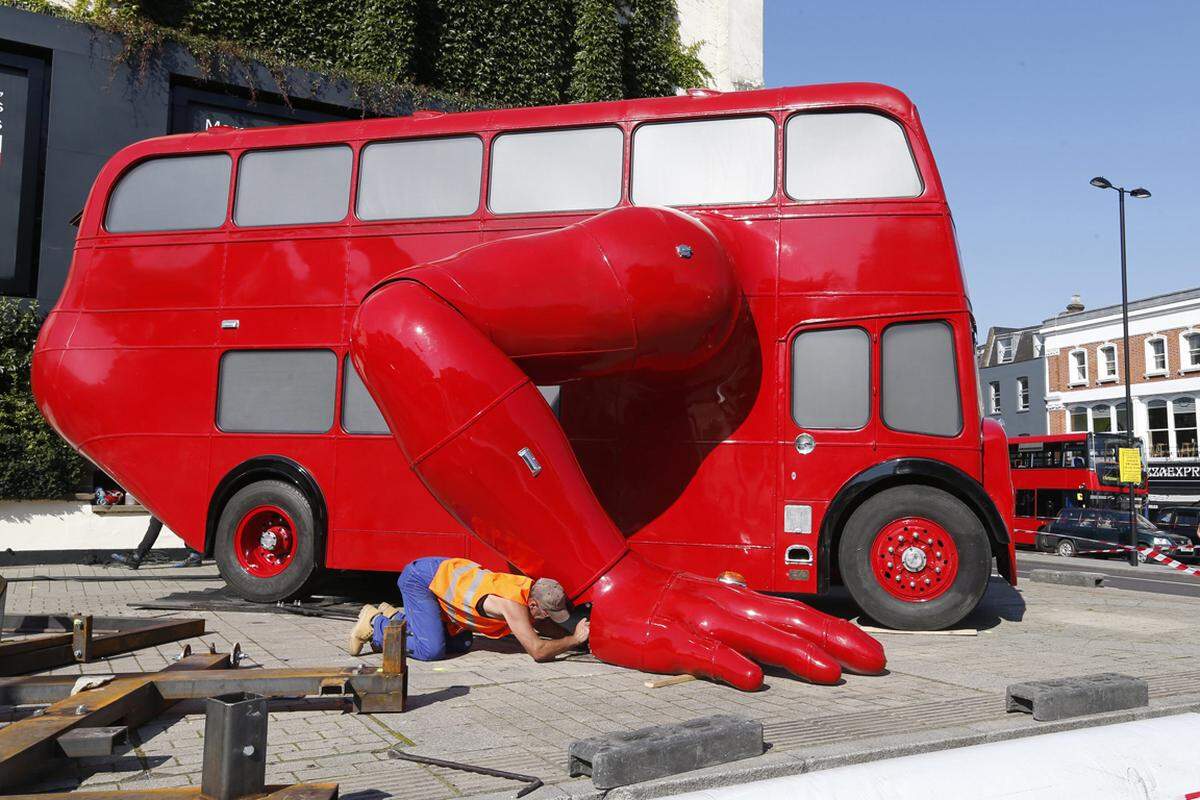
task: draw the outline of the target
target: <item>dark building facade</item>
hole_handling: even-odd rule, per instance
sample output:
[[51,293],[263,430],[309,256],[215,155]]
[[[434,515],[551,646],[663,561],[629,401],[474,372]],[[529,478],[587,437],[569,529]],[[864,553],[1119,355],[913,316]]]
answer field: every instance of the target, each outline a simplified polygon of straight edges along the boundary
[[1045,360],[1037,325],[1025,328],[1009,328],[995,327],[989,330],[987,340],[979,349],[979,363],[984,412],[989,417],[1003,421],[1008,437],[1043,435],[1047,433]]
[[121,40],[108,32],[59,18],[0,6],[0,295],[36,298],[44,310],[52,306],[63,286],[71,258],[75,234],[72,220],[81,210],[96,174],[109,157],[127,144],[150,137],[203,130],[217,123],[242,127],[361,118],[361,105],[350,85],[295,71],[287,76],[287,100],[277,92],[277,84],[266,69],[249,66],[249,77],[213,80],[182,47],[167,46],[147,64],[132,65],[123,60]]

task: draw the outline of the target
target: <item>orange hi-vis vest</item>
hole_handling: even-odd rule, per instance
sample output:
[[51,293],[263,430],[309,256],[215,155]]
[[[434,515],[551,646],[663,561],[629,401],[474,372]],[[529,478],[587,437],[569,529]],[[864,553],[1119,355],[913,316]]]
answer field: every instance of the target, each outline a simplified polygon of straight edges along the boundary
[[496,595],[524,605],[528,603],[532,580],[524,576],[492,572],[472,561],[461,558],[448,558],[440,564],[429,587],[449,620],[452,634],[464,628],[490,638],[499,638],[512,633],[506,621],[485,616],[477,606],[487,595]]

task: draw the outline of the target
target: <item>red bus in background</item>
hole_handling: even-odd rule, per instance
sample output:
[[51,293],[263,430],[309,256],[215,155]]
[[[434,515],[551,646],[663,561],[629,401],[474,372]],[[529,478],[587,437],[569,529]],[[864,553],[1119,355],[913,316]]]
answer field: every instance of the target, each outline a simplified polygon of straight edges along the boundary
[[[1017,546],[1035,546],[1037,530],[1056,517],[1062,508],[1128,508],[1128,489],[1119,483],[1117,449],[1123,447],[1142,448],[1141,439],[1110,433],[1070,433],[1044,436],[1024,436],[1009,440],[1009,452],[1014,488],[1014,536]],[[1143,483],[1134,490],[1136,505],[1143,510],[1149,492],[1143,471]]]
[[[214,555],[228,584],[246,598],[267,602],[301,593],[322,570],[398,570],[422,555],[464,556],[501,569],[505,556],[490,549],[439,505],[409,467],[348,355],[350,325],[365,294],[387,275],[489,242],[559,229],[624,206],[672,207],[702,222],[727,254],[741,292],[739,317],[724,348],[693,372],[664,383],[626,374],[563,382],[557,411],[581,469],[601,504],[636,552],[659,564],[708,576],[735,570],[756,590],[817,594],[840,580],[874,619],[902,628],[945,628],[970,613],[984,593],[993,564],[1015,583],[1010,523],[1012,490],[1004,430],[982,414],[974,365],[974,329],[946,197],[916,109],[903,93],[875,84],[840,84],[731,93],[697,91],[677,97],[243,130],[224,128],[139,142],[115,155],[100,172],[82,216],[73,264],[61,298],[42,329],[34,361],[34,387],[42,413],[67,440],[126,487],[192,547]],[[572,264],[544,265],[569,278]]]

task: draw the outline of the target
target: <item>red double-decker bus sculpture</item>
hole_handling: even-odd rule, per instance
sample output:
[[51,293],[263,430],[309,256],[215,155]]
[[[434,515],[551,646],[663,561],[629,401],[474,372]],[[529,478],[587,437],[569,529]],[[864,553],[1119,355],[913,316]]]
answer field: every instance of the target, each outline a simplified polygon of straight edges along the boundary
[[767,662],[822,683],[836,680],[842,669],[882,671],[883,649],[854,625],[760,591],[811,595],[840,581],[873,621],[904,629],[954,625],[978,605],[993,565],[1014,581],[1011,480],[1004,431],[981,415],[973,355],[973,326],[945,196],[915,109],[901,92],[871,84],[845,84],[605,103],[250,130],[222,129],[137,143],[103,168],[84,211],[71,276],[42,333],[34,361],[35,391],[44,415],[73,445],[120,481],[191,546],[214,555],[227,582],[249,600],[272,601],[294,596],[322,570],[397,570],[421,555],[461,556],[560,580],[575,600],[592,602],[592,647],[598,658],[651,671],[697,673],[754,689]]

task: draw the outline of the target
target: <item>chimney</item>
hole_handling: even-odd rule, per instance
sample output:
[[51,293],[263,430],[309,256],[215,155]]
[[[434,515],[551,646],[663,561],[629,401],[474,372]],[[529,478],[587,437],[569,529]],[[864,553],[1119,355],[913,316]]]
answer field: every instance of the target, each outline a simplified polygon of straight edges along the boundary
[[1078,294],[1071,295],[1071,297],[1066,307],[1066,313],[1078,313],[1084,311],[1085,307],[1081,300],[1081,296]]

